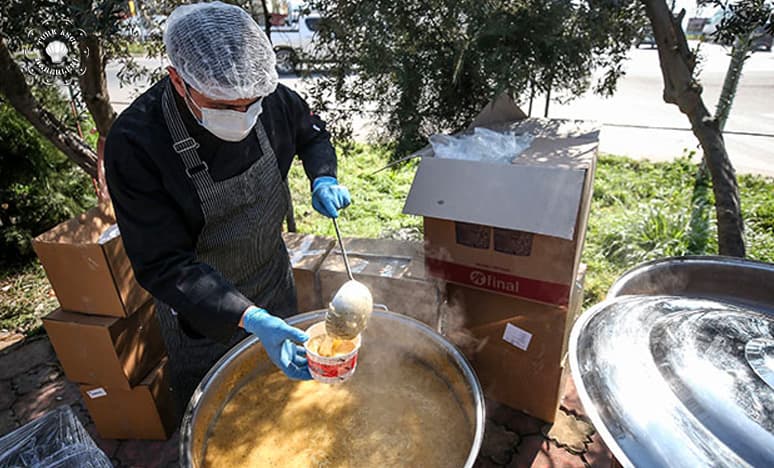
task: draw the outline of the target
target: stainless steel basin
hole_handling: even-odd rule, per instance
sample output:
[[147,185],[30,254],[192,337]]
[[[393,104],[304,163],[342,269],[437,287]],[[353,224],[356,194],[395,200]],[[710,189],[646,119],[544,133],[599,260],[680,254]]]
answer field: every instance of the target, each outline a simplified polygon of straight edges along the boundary
[[[465,466],[472,467],[480,448],[483,439],[485,412],[482,390],[472,369],[460,352],[444,338],[426,325],[407,317],[386,311],[375,310],[363,335],[363,343],[373,342],[388,343],[395,356],[407,356],[420,362],[444,382],[456,400],[470,430],[470,449]],[[189,467],[202,466],[209,432],[226,404],[246,383],[276,370],[265,357],[258,339],[250,336],[222,357],[200,383],[190,402],[183,419],[180,444],[181,465]],[[324,319],[324,310],[302,314],[289,318],[286,322],[303,329]],[[365,358],[359,360],[358,367],[375,365]]]
[[573,328],[570,346],[571,369],[583,406],[602,437],[620,463],[627,466],[774,466],[774,270],[774,265],[724,257],[668,258],[645,264],[626,273],[613,285],[606,300],[585,313]]

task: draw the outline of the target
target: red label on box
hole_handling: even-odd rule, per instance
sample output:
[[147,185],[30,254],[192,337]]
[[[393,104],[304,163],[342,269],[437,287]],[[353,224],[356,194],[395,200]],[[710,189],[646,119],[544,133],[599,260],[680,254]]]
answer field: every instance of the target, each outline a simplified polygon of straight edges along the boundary
[[530,299],[542,302],[561,306],[568,305],[571,287],[567,285],[532,279],[452,263],[427,257],[425,262],[429,273],[434,276],[448,281],[491,291],[506,295]]

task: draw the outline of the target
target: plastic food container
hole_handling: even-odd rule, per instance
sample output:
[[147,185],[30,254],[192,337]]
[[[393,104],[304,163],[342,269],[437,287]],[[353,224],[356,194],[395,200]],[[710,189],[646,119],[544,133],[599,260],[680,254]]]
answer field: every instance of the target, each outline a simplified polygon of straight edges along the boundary
[[[314,380],[323,383],[333,384],[346,381],[353,376],[357,366],[358,355],[361,345],[361,335],[358,335],[353,341],[355,345],[355,349],[349,353],[330,357],[319,355],[312,351],[305,345],[309,369]],[[305,331],[310,336],[309,344],[315,337],[326,334],[325,321],[314,324]]]

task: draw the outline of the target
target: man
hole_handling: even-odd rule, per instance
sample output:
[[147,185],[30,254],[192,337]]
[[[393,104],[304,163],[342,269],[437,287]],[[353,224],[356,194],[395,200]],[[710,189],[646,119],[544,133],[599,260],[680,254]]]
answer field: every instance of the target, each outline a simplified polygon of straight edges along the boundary
[[331,219],[350,203],[349,191],[336,181],[336,156],[323,122],[311,112],[300,96],[278,83],[273,49],[264,33],[248,14],[236,6],[216,2],[181,6],[170,15],[164,37],[170,63],[169,76],[153,86],[120,115],[107,138],[105,153],[106,177],[124,244],[140,284],[156,298],[157,312],[170,357],[171,382],[181,410],[185,407],[199,381],[220,356],[249,333],[259,337],[271,361],[292,379],[310,379],[303,347],[296,345],[309,339],[302,331],[289,326],[281,319],[297,312],[294,283],[286,248],[281,237],[281,226],[289,207],[290,197],[285,181],[294,155],[298,153],[311,183],[313,207]]

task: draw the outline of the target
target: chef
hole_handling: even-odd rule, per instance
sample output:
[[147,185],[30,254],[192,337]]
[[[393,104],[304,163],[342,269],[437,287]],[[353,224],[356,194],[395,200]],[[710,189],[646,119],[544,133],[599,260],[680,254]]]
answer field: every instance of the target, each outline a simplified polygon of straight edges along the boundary
[[291,379],[310,379],[302,343],[309,337],[281,319],[297,313],[296,292],[287,251],[281,236],[281,227],[291,202],[286,180],[294,155],[298,154],[309,179],[313,206],[320,213],[332,219],[351,202],[348,190],[336,181],[336,156],[323,121],[313,114],[300,96],[278,82],[273,49],[266,35],[249,15],[239,7],[216,2],[179,6],[168,18],[164,39],[169,60],[168,75],[138,98],[116,119],[105,144],[105,171],[123,241],[138,280],[156,299],[158,316],[170,358],[171,383],[181,410],[185,407],[199,381],[218,358],[249,333],[259,337],[271,361]]

